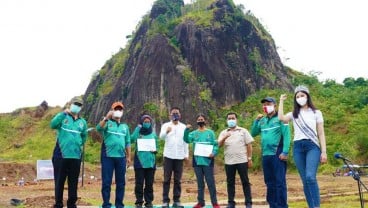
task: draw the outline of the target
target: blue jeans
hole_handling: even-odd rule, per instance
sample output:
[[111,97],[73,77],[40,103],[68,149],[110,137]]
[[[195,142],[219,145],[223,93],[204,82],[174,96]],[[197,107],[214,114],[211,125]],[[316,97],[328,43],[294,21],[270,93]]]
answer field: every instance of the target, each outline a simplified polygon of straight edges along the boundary
[[262,157],[262,162],[264,177],[264,181],[267,187],[267,194],[266,199],[269,204],[270,208],[288,208],[287,199],[286,173],[287,165],[286,161],[283,161],[278,158],[279,153],[275,155],[268,155]]
[[124,206],[123,202],[124,198],[125,188],[126,161],[126,157],[102,157],[101,160],[102,183],[102,187],[101,191],[103,200],[102,208],[109,208],[113,205],[110,202],[110,193],[111,191],[112,177],[115,170],[115,181],[116,185],[115,198],[115,208],[123,208]]
[[304,192],[309,208],[320,207],[320,195],[319,188],[316,176],[318,167],[320,162],[320,157],[321,153],[320,148],[311,140],[305,139],[303,140],[295,141],[294,143],[293,152],[294,160],[299,173],[303,183]]
[[210,195],[210,197],[212,205],[217,204],[216,188],[214,174],[214,167],[206,166],[195,166],[194,169],[197,180],[198,194],[197,198],[198,202],[199,203],[204,206],[205,204],[204,191],[205,193],[205,185],[204,178],[206,181],[207,185]]

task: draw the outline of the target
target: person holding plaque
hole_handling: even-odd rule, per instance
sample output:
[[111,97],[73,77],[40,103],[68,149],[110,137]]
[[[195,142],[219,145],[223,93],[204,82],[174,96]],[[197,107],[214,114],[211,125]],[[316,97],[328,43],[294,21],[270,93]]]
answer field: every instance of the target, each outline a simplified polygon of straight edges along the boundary
[[158,147],[158,137],[153,130],[153,118],[149,115],[146,114],[142,116],[141,115],[139,123],[131,135],[131,144],[135,143],[134,169],[135,173],[135,194],[136,198],[135,207],[138,208],[142,208],[144,203],[145,208],[152,208],[153,206],[152,202],[154,198],[153,186],[154,178],[156,167],[156,155]]
[[193,158],[193,162],[192,162],[197,180],[198,193],[197,198],[198,203],[192,208],[200,208],[205,206],[204,190],[205,186],[204,179],[206,180],[207,186],[209,190],[211,202],[214,208],[218,208],[220,207],[217,201],[215,180],[214,175],[214,158],[218,152],[218,144],[213,130],[206,128],[206,118],[204,114],[200,114],[196,117],[198,128],[190,133],[191,124],[188,124],[184,132],[184,141],[187,143],[193,143],[193,151],[194,149]]

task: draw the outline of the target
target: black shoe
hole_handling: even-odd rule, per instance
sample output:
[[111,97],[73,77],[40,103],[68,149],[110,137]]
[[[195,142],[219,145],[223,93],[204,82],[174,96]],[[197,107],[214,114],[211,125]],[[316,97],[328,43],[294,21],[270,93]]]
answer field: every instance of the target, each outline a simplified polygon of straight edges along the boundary
[[146,203],[145,206],[145,208],[153,208],[153,207],[152,203]]
[[142,204],[137,204],[136,203],[135,208],[143,208]]
[[184,208],[184,206],[179,202],[174,202],[173,204],[173,208]]

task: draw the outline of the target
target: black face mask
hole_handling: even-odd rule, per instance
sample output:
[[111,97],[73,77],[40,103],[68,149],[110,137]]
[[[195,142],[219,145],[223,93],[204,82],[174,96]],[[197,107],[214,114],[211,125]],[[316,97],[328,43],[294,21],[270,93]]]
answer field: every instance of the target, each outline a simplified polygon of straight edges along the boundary
[[200,121],[196,123],[198,124],[197,125],[201,127],[205,126],[205,122],[204,121]]

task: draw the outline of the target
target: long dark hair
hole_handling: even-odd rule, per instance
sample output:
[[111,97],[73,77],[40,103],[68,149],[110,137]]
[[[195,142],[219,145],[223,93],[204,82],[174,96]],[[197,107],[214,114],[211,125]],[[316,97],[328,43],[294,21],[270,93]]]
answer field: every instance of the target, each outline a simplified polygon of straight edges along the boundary
[[[294,103],[293,116],[296,120],[297,119],[300,112],[300,110],[301,106],[296,102],[296,95],[298,92],[296,94],[295,92],[294,99]],[[308,107],[310,107],[313,111],[314,113],[317,109],[314,105],[312,101],[311,96],[305,91],[298,91],[301,92],[302,92],[306,94],[307,98],[307,103]]]

